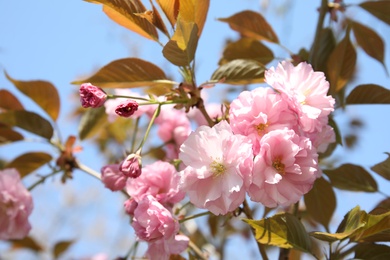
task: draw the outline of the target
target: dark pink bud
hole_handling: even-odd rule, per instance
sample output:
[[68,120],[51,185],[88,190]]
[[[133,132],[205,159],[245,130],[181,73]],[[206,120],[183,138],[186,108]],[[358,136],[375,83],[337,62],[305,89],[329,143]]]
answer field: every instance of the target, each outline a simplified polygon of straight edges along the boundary
[[138,110],[138,104],[136,101],[132,100],[126,100],[122,102],[116,107],[115,112],[118,115],[124,117],[129,117],[134,114],[134,112]]
[[132,178],[136,178],[140,176],[142,171],[142,166],[141,157],[137,154],[131,154],[120,164],[119,168],[122,173],[128,177]]
[[92,107],[93,108],[97,108],[103,106],[104,102],[106,101],[107,97],[106,93],[101,89],[89,83],[85,83],[83,84],[82,84],[79,91],[80,95],[80,99],[81,103],[84,108]]

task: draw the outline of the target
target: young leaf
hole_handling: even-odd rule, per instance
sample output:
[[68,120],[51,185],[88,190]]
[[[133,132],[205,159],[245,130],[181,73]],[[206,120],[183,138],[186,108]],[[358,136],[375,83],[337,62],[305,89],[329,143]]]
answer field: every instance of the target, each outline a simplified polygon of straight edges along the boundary
[[152,4],[152,11],[150,10],[148,10],[143,13],[133,13],[137,16],[145,19],[150,23],[160,30],[162,32],[168,37],[169,37],[169,34],[167,29],[158,11],[155,7],[153,3]]
[[388,156],[388,158],[384,161],[373,166],[371,169],[372,170],[384,178],[388,180],[390,180],[390,153],[386,153]]
[[135,0],[129,1],[125,0],[84,0],[92,3],[103,4],[103,10],[110,19],[122,26],[148,39],[154,40],[158,40],[158,34],[156,28],[144,18],[136,16],[136,13],[145,13],[146,9],[140,0]]
[[328,227],[329,223],[334,212],[336,207],[336,199],[335,194],[332,187],[324,178],[321,178],[316,180],[312,189],[304,197],[304,201],[308,212],[313,219],[317,221],[323,225],[323,226]]
[[368,259],[375,260],[386,259],[390,259],[390,247],[386,245],[380,244],[369,243],[367,244],[357,244],[355,248],[355,254],[354,259]]
[[99,107],[101,108],[89,109],[82,115],[79,126],[78,133],[79,131],[79,136],[81,140],[91,137],[106,123],[106,118],[105,107]]
[[0,144],[4,144],[9,142],[20,141],[18,140],[23,140],[23,135],[22,135],[19,133],[6,126],[2,125],[0,125]]
[[359,6],[369,12],[376,17],[381,20],[390,25],[390,1],[383,0],[381,1],[375,1],[371,2],[365,1],[367,2],[362,2]]
[[343,40],[339,42],[330,55],[327,64],[327,70],[330,83],[331,93],[336,93],[343,89],[347,83],[353,75],[355,69],[356,61],[356,52],[353,46],[350,41],[349,36],[349,30],[347,30],[346,34]]
[[221,81],[228,84],[239,84],[237,85],[264,82],[264,75],[265,67],[261,64],[254,60],[242,59],[236,59],[238,60],[233,60],[219,67],[212,75],[211,80],[216,81]]
[[263,17],[263,16],[256,12],[248,10],[234,14],[233,16],[227,18],[223,18],[217,19],[223,22],[227,22],[232,30],[237,31],[243,35],[259,40],[264,40],[272,42],[277,43],[279,42],[278,38],[272,28],[268,23]]
[[343,190],[356,191],[375,192],[378,190],[376,181],[373,178],[363,167],[357,165],[349,164],[344,164],[336,169],[330,170],[325,170],[323,171],[329,178],[331,182],[332,186]]
[[274,58],[272,51],[260,42],[254,39],[250,38],[242,38],[237,41],[230,43],[226,46],[223,52],[223,56],[219,62],[219,65],[222,65],[230,61],[237,59],[250,59],[255,60],[262,64],[266,64],[273,60]]
[[81,84],[85,82],[89,82],[97,86],[104,88],[131,88],[148,86],[151,87],[167,87],[178,83],[168,80],[164,72],[157,66],[152,63],[136,58],[126,58],[113,61],[105,66],[92,76],[86,79],[73,82],[71,84]]
[[179,12],[179,18],[184,21],[190,23],[194,22],[197,26],[197,30],[198,28],[197,34],[198,38],[199,38],[202,32],[206,19],[209,7],[210,0],[178,0],[180,1]]
[[60,109],[60,100],[59,95],[57,90],[50,82],[44,81],[22,81],[16,80],[12,78],[5,72],[7,79],[11,81],[15,86],[17,88],[24,94],[30,98],[38,105],[55,121],[58,117]]
[[14,159],[5,166],[8,168],[16,168],[19,172],[21,176],[22,177],[23,177],[34,171],[39,168],[51,161],[52,157],[52,156],[46,153],[40,152],[30,152],[21,155]]
[[31,237],[28,236],[22,239],[12,240],[9,241],[12,243],[12,248],[15,249],[29,249],[33,251],[38,252],[43,251],[43,246],[41,245]]
[[387,89],[381,86],[373,84],[365,84],[357,86],[353,89],[349,95],[346,100],[346,104],[350,105],[351,104],[390,104],[390,90]]
[[173,28],[176,23],[177,18],[179,11],[180,0],[156,0],[159,5],[165,14],[169,21],[172,27]]
[[55,259],[59,258],[59,256],[63,254],[74,242],[73,240],[65,240],[67,241],[63,241],[57,242],[54,246],[53,251],[53,255]]
[[375,215],[367,214],[365,221],[366,223],[364,227],[357,232],[356,232],[350,237],[351,241],[362,242],[379,242],[381,241],[386,242],[390,242],[390,211],[383,214]]
[[176,29],[175,33],[172,38],[164,47],[162,52],[165,58],[175,65],[180,66],[188,66],[191,62],[194,59],[198,41],[198,29],[196,24],[192,22],[186,22],[180,19],[177,22]]
[[376,205],[373,210],[370,211],[369,214],[374,215],[379,215],[387,212],[390,211],[390,198],[387,198],[383,200]]
[[259,220],[254,220],[244,219],[255,231],[255,235],[256,239],[259,243],[264,244],[276,246],[283,248],[292,248],[300,250],[306,252],[310,253],[311,249],[311,242],[310,238],[305,229],[302,223],[294,216],[288,213],[284,213],[282,214],[277,214],[270,218],[263,219]]
[[381,63],[386,70],[386,68],[384,61],[384,43],[382,39],[375,31],[364,25],[357,22],[351,21],[352,29],[356,40],[359,46],[371,57],[375,59]]
[[0,92],[0,108],[7,110],[24,110],[24,108],[22,104],[19,101],[12,93],[7,90],[3,89],[1,89]]
[[3,113],[0,113],[0,122],[12,127],[19,127],[25,130],[50,140],[53,134],[53,128],[49,121],[46,120],[36,113],[23,110],[14,110],[12,111],[7,111]]

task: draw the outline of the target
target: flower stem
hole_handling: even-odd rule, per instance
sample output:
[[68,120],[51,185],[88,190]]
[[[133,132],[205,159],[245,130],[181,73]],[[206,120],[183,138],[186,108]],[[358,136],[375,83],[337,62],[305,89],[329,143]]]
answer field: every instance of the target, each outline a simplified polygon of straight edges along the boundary
[[79,162],[77,162],[78,168],[88,174],[100,180],[101,180],[101,176],[100,173],[99,173],[83,164]]
[[319,16],[317,24],[315,36],[314,40],[310,53],[309,61],[315,69],[317,66],[315,56],[317,54],[320,47],[321,32],[322,30],[325,17],[328,10],[328,1],[326,0],[321,0],[321,6],[319,10],[320,13]]
[[35,187],[42,183],[44,183],[45,180],[50,177],[53,176],[58,173],[62,172],[61,168],[60,170],[57,170],[49,174],[44,176],[39,176],[41,177],[38,181],[31,185],[28,189],[28,191],[32,191]]
[[[245,199],[243,203],[243,211],[247,217],[248,219],[252,219],[253,221],[253,217],[252,212],[246,199]],[[260,243],[256,240],[258,248],[263,260],[268,260],[268,257],[265,250],[264,245]],[[254,237],[256,237],[255,230],[251,227],[252,232]]]
[[161,104],[159,104],[152,117],[150,121],[146,131],[144,137],[137,150],[138,151],[142,150],[142,148],[145,142],[146,141],[152,126],[155,120],[159,114],[161,109]]
[[203,252],[199,249],[197,245],[190,240],[189,243],[189,247],[198,255],[200,259],[205,260],[209,259],[205,256],[204,256]]
[[203,216],[208,215],[211,213],[207,211],[208,212],[205,212],[193,215],[189,217],[184,218],[179,220],[179,223],[182,223],[188,220]]
[[200,99],[199,102],[198,107],[197,105],[198,108],[205,118],[209,125],[211,127],[215,125],[215,123],[211,118],[207,112],[205,108],[204,103],[202,99]]

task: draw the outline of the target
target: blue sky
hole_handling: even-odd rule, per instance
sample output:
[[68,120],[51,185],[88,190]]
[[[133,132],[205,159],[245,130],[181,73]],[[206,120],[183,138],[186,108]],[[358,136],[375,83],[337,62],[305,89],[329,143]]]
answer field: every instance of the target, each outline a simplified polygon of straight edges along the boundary
[[[109,20],[101,10],[101,6],[77,0],[22,0],[14,1],[0,0],[0,70],[6,70],[14,79],[27,80],[40,79],[50,81],[59,89],[62,103],[59,123],[63,137],[77,133],[77,122],[69,121],[69,110],[75,103],[70,95],[79,88],[70,84],[71,81],[88,76],[97,69],[116,59],[136,56],[159,65],[169,75],[173,75],[176,80],[180,80],[179,74],[163,57],[159,45],[123,28]],[[31,221],[34,226],[31,235],[37,238],[41,243],[50,248],[57,240],[78,239],[65,256],[67,259],[91,255],[100,252],[106,252],[112,257],[125,254],[134,237],[127,218],[122,211],[122,195],[113,193],[107,190],[96,180],[78,171],[74,180],[64,186],[51,179],[33,191],[35,206]],[[212,0],[205,28],[199,43],[196,59],[198,83],[207,81],[216,67],[226,39],[237,39],[238,34],[229,29],[228,25],[216,20],[246,9],[260,11],[274,28],[283,45],[297,53],[301,47],[310,47],[314,33],[316,22],[316,8],[320,1],[296,0],[293,5],[289,0],[267,1],[244,0],[240,1]],[[335,113],[336,119],[343,130],[349,117],[361,118],[365,123],[357,149],[351,151],[342,148],[337,151],[340,161],[359,164],[367,168],[387,158],[383,152],[390,152],[390,142],[388,116],[390,112],[389,106],[356,106],[347,108],[343,113]],[[380,64],[359,51],[358,56],[358,72],[352,86],[367,83],[375,83],[390,89],[389,79]],[[345,192],[339,192],[336,218],[340,220],[344,214],[358,203],[366,210],[370,210],[381,197],[377,195],[370,195]],[[355,7],[350,9],[348,15],[356,20],[366,22],[382,35],[386,44],[390,44],[390,30],[388,26]],[[9,160],[26,151],[36,151],[43,149],[53,152],[47,145],[19,143],[0,147],[0,156]],[[102,159],[86,141],[82,144],[85,150],[78,156],[81,161],[98,171],[102,165]],[[37,107],[19,94],[10,82],[0,72],[0,88],[5,88],[17,94],[32,110],[40,111]],[[281,48],[274,46],[275,57],[285,58],[289,55]],[[384,191],[389,189],[378,176],[379,188]],[[390,51],[386,51],[386,65],[390,66]],[[210,92],[214,93],[227,86],[219,85]],[[237,250],[231,248],[231,258],[237,257]],[[5,245],[0,243],[0,255]],[[272,3],[266,8],[261,4]]]

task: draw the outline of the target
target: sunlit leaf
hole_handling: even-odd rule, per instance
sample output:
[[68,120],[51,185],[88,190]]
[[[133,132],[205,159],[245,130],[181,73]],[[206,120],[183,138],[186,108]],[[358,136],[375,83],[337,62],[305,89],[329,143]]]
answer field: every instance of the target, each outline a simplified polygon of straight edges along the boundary
[[79,136],[81,140],[92,137],[99,129],[103,127],[106,122],[107,119],[105,111],[105,107],[99,107],[101,108],[89,109],[82,115],[80,122],[78,132],[79,130]]
[[23,177],[36,170],[51,161],[52,157],[52,156],[46,153],[40,152],[30,152],[23,154],[14,159],[5,166],[8,168],[16,168],[19,172],[21,176],[22,177]]
[[168,19],[172,27],[174,27],[179,11],[180,0],[156,0],[156,1],[159,5]]
[[379,19],[390,25],[390,1],[382,0],[384,1],[370,1],[362,2],[359,6],[366,10]]
[[339,42],[330,55],[327,64],[327,70],[330,83],[331,93],[336,93],[343,89],[347,83],[353,75],[355,69],[356,61],[356,51],[350,41],[349,36],[349,32],[348,30],[343,40]]
[[348,96],[346,100],[347,105],[348,104],[390,104],[390,90],[387,89],[381,86],[373,84],[363,84],[365,85],[360,85],[354,88]]
[[314,53],[313,61],[312,63],[313,67],[317,72],[317,70],[326,72],[326,64],[329,57],[334,49],[336,45],[336,40],[334,36],[333,32],[331,28],[323,28],[321,31],[319,43],[319,48],[317,53]]
[[56,259],[66,251],[74,242],[73,240],[65,240],[67,241],[63,241],[57,242],[54,246],[53,251],[53,255],[55,258]]
[[373,166],[371,169],[372,170],[384,178],[388,180],[390,180],[390,153],[386,153],[388,156],[388,158],[384,161]]
[[223,22],[227,22],[232,29],[239,32],[243,35],[259,40],[264,40],[277,43],[279,42],[278,38],[274,32],[272,28],[268,23],[263,17],[262,15],[253,11],[247,10],[235,14],[232,16],[227,18],[223,18],[217,19]]
[[383,214],[375,215],[367,214],[365,221],[366,223],[362,229],[355,233],[350,237],[351,241],[368,242],[390,242],[390,211]]
[[39,244],[36,240],[31,237],[27,236],[26,238],[15,240],[10,240],[10,241],[12,244],[12,248],[15,249],[29,249],[33,251],[38,252],[43,251],[43,246]]
[[228,84],[247,84],[264,82],[264,75],[265,67],[261,64],[256,61],[252,60],[242,59],[236,59],[238,60],[233,60],[227,63],[220,66],[212,75],[211,80],[216,81],[221,81]]
[[1,89],[0,92],[0,108],[6,110],[24,110],[24,108],[23,106],[17,98],[12,93],[7,90],[3,89]]
[[206,19],[209,7],[210,0],[178,0],[180,1],[179,8],[179,18],[184,21],[188,23],[195,23],[197,26],[197,34],[198,38],[199,38],[202,32]]
[[198,34],[198,29],[196,24],[192,22],[188,23],[179,19],[177,22],[176,29],[175,33],[172,38],[164,47],[162,52],[163,52],[164,57],[172,63],[178,66],[188,66],[195,57],[195,52],[197,47],[198,39],[197,32]]
[[364,25],[360,23],[351,21],[352,29],[357,42],[360,47],[371,57],[378,61],[386,68],[384,61],[384,49],[385,51],[384,43],[382,39],[375,31]]
[[0,113],[0,122],[12,127],[19,127],[27,131],[43,137],[47,139],[51,139],[53,132],[53,128],[51,124],[45,119],[36,113],[22,110],[18,110],[16,111],[7,111],[3,113]]
[[328,227],[329,223],[334,212],[336,207],[336,199],[335,194],[332,187],[324,178],[321,178],[316,180],[312,189],[304,197],[304,201],[308,212],[312,218],[320,223],[326,227]]
[[283,248],[292,248],[300,250],[306,252],[310,252],[311,248],[311,242],[310,238],[305,229],[301,221],[294,216],[288,213],[284,213],[282,214],[277,214],[269,218],[258,220],[254,220],[244,219],[255,231],[255,237],[258,242],[262,244],[277,246]]
[[0,124],[0,144],[4,144],[9,142],[20,141],[18,140],[23,140],[23,135],[6,126],[1,126]]
[[103,10],[110,19],[130,30],[137,33],[142,36],[149,39],[154,40],[158,40],[158,34],[156,29],[148,20],[134,14],[139,13],[143,13],[147,10],[142,3],[138,0],[84,0],[89,2],[103,5]]
[[136,58],[126,58],[114,61],[105,66],[92,76],[86,79],[73,82],[71,84],[81,84],[85,82],[90,82],[90,83],[103,88],[124,88],[147,87],[169,88],[173,85],[178,83],[168,80],[164,72],[157,66],[152,63]]
[[12,78],[5,72],[6,77],[24,94],[33,100],[37,104],[55,121],[58,117],[60,109],[60,100],[59,95],[57,90],[50,82],[44,81],[22,81],[16,80]]
[[357,244],[354,251],[355,251],[354,259],[379,260],[386,259],[390,259],[390,247],[386,245],[380,244],[368,243],[366,244]]
[[166,35],[168,38],[169,36],[169,34],[167,29],[158,11],[155,7],[156,6],[152,5],[152,10],[148,10],[143,13],[135,13],[135,15],[136,15],[147,20],[147,21],[153,25]]
[[346,214],[338,229],[336,233],[318,232],[311,232],[310,235],[318,239],[323,241],[334,242],[334,241],[346,239],[359,230],[363,228],[366,223],[365,220],[367,214],[363,211],[360,211],[360,208],[357,206]]
[[331,182],[332,186],[340,189],[352,191],[356,191],[375,192],[377,191],[377,183],[369,173],[362,167],[357,165],[349,164],[344,164],[336,169],[330,170],[325,170],[323,171],[329,178]]
[[274,58],[272,51],[263,44],[255,39],[249,38],[242,38],[237,41],[230,43],[226,46],[223,52],[223,56],[219,62],[219,66],[233,60],[238,59],[250,59],[258,61],[262,64],[266,64],[273,60]]

